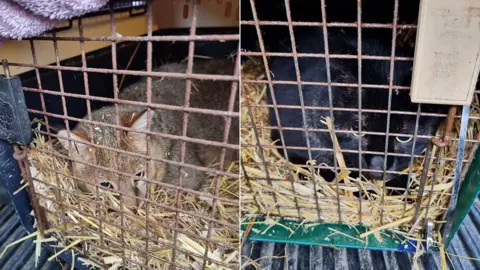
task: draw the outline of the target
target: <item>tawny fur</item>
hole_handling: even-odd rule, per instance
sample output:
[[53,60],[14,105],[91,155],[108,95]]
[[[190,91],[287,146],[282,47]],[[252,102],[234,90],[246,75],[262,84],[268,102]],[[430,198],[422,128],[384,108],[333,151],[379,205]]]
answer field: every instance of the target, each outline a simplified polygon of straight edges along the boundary
[[[135,204],[134,196],[145,197],[146,181],[133,181],[134,176],[143,175],[147,166],[146,159],[95,147],[75,142],[70,152],[71,157],[130,175],[121,175],[92,167],[78,162],[74,162],[73,169],[77,177],[82,177],[88,184],[83,187],[87,192],[95,192],[96,188],[93,184],[108,182],[116,189],[128,195],[124,197],[125,203],[131,205]],[[120,143],[114,128],[102,126],[90,126],[85,123],[79,123],[72,132],[71,137],[80,141],[89,141],[95,144],[141,154],[147,154],[146,148],[147,138],[145,134],[119,130]],[[231,81],[192,80],[190,107],[227,111],[229,106]],[[185,167],[181,168],[175,165],[152,161],[149,166],[148,177],[156,181],[177,185],[180,172],[183,176],[182,187],[198,190],[206,178],[205,172]],[[223,141],[225,117],[194,113],[190,113],[188,119],[187,136],[219,142]],[[173,78],[152,78],[152,103],[185,106],[185,80]],[[184,113],[180,111],[157,109],[151,111],[151,131],[181,136]],[[222,148],[192,143],[186,143],[185,163],[200,166],[210,166],[213,162],[218,163]],[[181,162],[181,141],[167,139],[156,136],[150,136],[149,154],[153,157]],[[148,131],[146,107],[118,104],[120,125],[142,131]],[[234,66],[233,60],[224,59],[220,60],[195,60],[193,73],[216,74],[233,75]],[[147,102],[146,78],[128,87],[119,94],[119,99]],[[116,124],[115,106],[109,106],[92,112],[92,120],[105,123]],[[186,63],[176,63],[162,66],[155,71],[185,73]],[[238,119],[233,117],[229,135],[228,143],[238,144]],[[237,151],[226,150],[225,164],[237,159]],[[68,140],[58,138],[65,148],[70,149]],[[59,137],[68,137],[65,129],[58,133]],[[238,111],[238,98],[235,97],[234,111]],[[93,134],[93,140],[89,137],[91,127]]]

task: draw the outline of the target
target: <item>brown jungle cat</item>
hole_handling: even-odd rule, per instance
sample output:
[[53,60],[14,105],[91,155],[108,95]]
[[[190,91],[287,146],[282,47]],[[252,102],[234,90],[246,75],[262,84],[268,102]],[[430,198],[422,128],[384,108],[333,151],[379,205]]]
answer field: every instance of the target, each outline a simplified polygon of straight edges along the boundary
[[[132,176],[145,177],[147,161],[143,158],[94,147],[76,142],[69,155],[75,159],[113,169],[129,175],[123,175],[96,168],[74,161],[73,169],[78,177],[82,177],[88,184],[79,186],[88,192],[95,192],[95,174],[100,184],[107,186],[126,194],[123,201],[130,206],[137,204],[134,196],[146,198],[146,181],[134,181]],[[231,81],[192,80],[192,86],[190,100],[190,107],[227,111],[230,98]],[[157,181],[177,185],[180,171],[183,175],[182,187],[198,190],[206,179],[207,173],[190,168],[153,161],[148,172],[148,177]],[[187,136],[213,141],[223,142],[224,117],[190,112],[188,121]],[[156,77],[152,81],[152,103],[184,106],[185,98],[185,79]],[[118,148],[115,127],[93,126],[93,138],[90,138],[89,125],[85,123],[79,123],[71,133],[72,138],[81,142],[85,141],[113,148]],[[182,134],[183,112],[163,109],[151,109],[151,131],[178,135]],[[207,166],[218,161],[222,148],[186,142],[185,163],[200,166]],[[158,136],[150,136],[150,156],[180,162],[181,141],[163,138]],[[145,107],[122,104],[118,104],[121,125],[140,131],[147,131],[147,112]],[[218,60],[195,60],[192,73],[233,75],[234,61],[227,59]],[[120,130],[121,138],[119,145],[121,150],[142,154],[146,154],[147,134]],[[128,87],[119,94],[120,99],[147,102],[146,78],[139,82]],[[116,125],[115,107],[111,105],[92,112],[92,120]],[[186,73],[187,63],[173,63],[162,66],[154,71]],[[232,118],[228,143],[238,144],[238,118]],[[226,150],[225,164],[237,159],[238,151]],[[69,140],[58,138],[64,148],[69,149]],[[66,130],[60,130],[58,136],[68,138]],[[234,111],[238,111],[238,98],[235,98]],[[115,168],[118,158],[118,169]]]

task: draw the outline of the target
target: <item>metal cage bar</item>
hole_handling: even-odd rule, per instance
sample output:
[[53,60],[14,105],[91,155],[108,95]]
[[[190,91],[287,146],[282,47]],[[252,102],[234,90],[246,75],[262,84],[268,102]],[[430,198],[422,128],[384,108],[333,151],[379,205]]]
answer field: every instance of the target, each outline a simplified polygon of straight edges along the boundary
[[[266,50],[263,40],[259,24],[255,24],[256,32],[262,54],[263,54],[262,59],[267,79],[268,89],[272,96],[272,101],[274,105],[275,116],[278,123],[280,123],[279,113],[277,108],[277,104],[275,96],[273,89],[273,85],[269,67],[267,59],[264,54]],[[282,145],[283,151],[285,157],[287,162],[289,162],[287,152],[285,146],[285,142],[283,134],[283,129],[279,125],[280,140]],[[258,22],[257,13],[255,3],[253,0],[250,0],[250,3],[255,22]],[[292,189],[295,190],[293,181],[293,177],[291,177],[292,181]],[[293,176],[293,172],[289,172],[290,176]],[[296,206],[298,206],[296,199],[295,201]],[[261,144],[260,140],[256,141]],[[320,220],[320,214],[319,217]],[[257,138],[258,140],[258,135]]]
[[389,76],[389,82],[388,107],[386,128],[385,141],[385,145],[383,170],[383,174],[382,178],[383,182],[383,187],[381,203],[380,222],[382,226],[383,224],[384,203],[385,199],[386,178],[387,160],[387,155],[389,143],[390,124],[392,95],[393,89],[394,72],[395,64],[394,60],[396,47],[397,26],[398,16],[398,8],[399,4],[398,0],[395,0],[394,6],[392,38],[391,51],[391,56]]
[[[241,142],[241,149],[258,156],[242,161],[243,171],[241,178],[245,187],[243,196],[248,200],[241,207],[247,209],[242,213],[248,213],[242,224],[246,239],[250,235],[256,240],[269,241],[313,243],[319,240],[312,234],[308,234],[311,239],[304,235],[297,235],[291,239],[297,230],[307,232],[313,225],[326,229],[328,224],[316,225],[312,217],[316,215],[321,224],[320,207],[327,205],[321,212],[330,215],[336,211],[338,216],[331,223],[343,223],[344,215],[352,216],[352,210],[344,208],[342,204],[356,202],[356,224],[363,225],[365,217],[372,214],[365,212],[374,202],[379,210],[379,226],[396,219],[401,220],[405,219],[407,210],[415,207],[428,214],[420,218],[410,230],[420,232],[433,206],[439,198],[434,196],[450,197],[456,201],[461,176],[460,169],[465,174],[473,159],[471,153],[464,157],[462,152],[469,142],[472,149],[476,149],[479,137],[465,136],[464,129],[460,130],[460,138],[452,138],[452,143],[462,149],[455,158],[452,154],[427,157],[424,153],[417,153],[416,149],[423,141],[432,139],[431,135],[423,134],[421,119],[430,118],[439,121],[450,114],[426,111],[427,106],[416,105],[410,110],[401,111],[393,105],[395,100],[394,92],[410,91],[410,86],[401,85],[394,76],[399,68],[398,63],[408,64],[414,61],[414,57],[402,54],[402,41],[397,41],[398,35],[402,35],[403,30],[416,31],[418,25],[402,22],[401,15],[400,0],[391,1],[392,10],[391,23],[373,23],[364,18],[366,13],[361,9],[365,1],[356,0],[357,6],[351,6],[351,11],[355,8],[356,22],[328,21],[329,13],[324,0],[318,1],[321,8],[315,18],[309,17],[296,18],[292,15],[293,5],[290,1],[286,0],[270,10],[269,5],[264,3],[264,15],[259,9],[260,3],[252,0],[244,2],[252,10],[245,18],[241,18],[240,25],[251,32],[246,31],[249,45],[251,41],[256,43],[256,49],[241,49],[241,56],[254,63],[261,73],[258,77],[242,76],[241,83],[245,84],[241,108],[246,112],[242,119],[241,128],[249,132],[250,139]],[[352,148],[341,149],[342,153],[358,155],[359,164],[340,168],[336,161],[335,147],[312,145],[309,140],[309,134],[317,133],[346,134],[353,131],[340,128],[319,128],[307,127],[305,123],[305,110],[316,110],[326,114],[333,118],[334,113],[347,112],[358,115],[358,133],[385,140],[382,151],[362,148],[361,144]],[[290,175],[302,172],[328,170],[335,172],[335,179],[330,182],[324,182],[316,186],[310,182],[310,176],[299,180],[311,189],[312,193],[298,193],[294,187],[286,189],[289,195],[294,197],[285,202],[279,199],[274,187],[285,187],[286,183],[291,181]],[[378,191],[378,198],[373,201],[367,200],[359,181],[351,183],[339,183],[338,174],[344,169],[357,173],[381,173],[382,182],[380,190],[375,189],[375,185],[363,183],[368,189]],[[356,30],[356,53],[336,52],[328,40],[333,28],[350,30]],[[296,38],[297,28],[323,29],[322,52],[301,51]],[[355,82],[332,81],[331,60],[354,60],[357,68]],[[365,30],[386,30],[392,34],[385,38],[387,56],[380,53],[368,53],[361,42],[371,34]],[[389,62],[387,82],[364,82],[367,77],[361,72],[367,65],[365,60]],[[302,152],[303,157],[312,159],[312,151],[333,154],[333,163],[319,165],[291,163],[286,151],[294,153]],[[328,90],[329,105],[316,106],[304,104],[303,91],[308,86],[320,86]],[[303,78],[300,73],[300,61],[326,61],[326,76],[317,81],[311,78]],[[379,90],[387,97],[385,108],[375,109],[362,105],[362,91]],[[332,91],[351,91],[358,90],[358,107],[349,107],[344,104],[335,107],[332,101]],[[362,117],[366,114],[377,114],[386,119],[385,131],[372,130],[362,125]],[[413,166],[423,159],[434,164],[425,174],[429,182],[428,190],[420,191],[416,179],[421,174],[420,169]],[[390,138],[405,136],[413,138],[413,147],[405,152],[397,152],[390,149]],[[284,90],[289,86],[289,94],[298,91],[299,101],[278,105],[275,88]],[[412,130],[399,131],[390,127],[391,119],[402,116],[409,117],[415,125]],[[289,61],[288,76],[275,78],[269,59],[280,58],[284,64]],[[400,194],[391,204],[403,208],[402,216],[389,216],[386,199],[387,193],[392,191]],[[286,127],[279,115],[279,109],[298,113],[298,123],[293,127]],[[361,162],[365,155],[383,156],[382,169],[370,169]],[[408,158],[409,167],[404,170],[388,168],[387,160],[394,157]],[[385,183],[388,175],[406,176],[406,187],[392,187]],[[250,86],[261,89],[259,95],[268,94],[268,101],[254,102],[250,102]],[[451,118],[458,123],[462,120],[462,127],[480,119],[475,115],[462,114]],[[284,132],[295,131],[302,139],[289,145],[285,141]],[[264,217],[272,218],[283,225],[271,225],[271,220],[265,223],[273,227],[275,232],[268,236],[263,235],[270,227],[261,225]],[[435,206],[438,210],[449,214],[446,228],[452,220],[452,201],[449,206]],[[358,198],[341,196],[339,190],[355,190],[359,192]],[[337,192],[321,197],[316,193],[323,185]],[[456,163],[454,175],[449,168],[447,173],[440,175],[439,166],[446,163],[451,167]],[[437,191],[438,182],[455,184],[452,190]],[[273,37],[269,44],[276,49],[268,49],[266,38],[271,32]],[[269,152],[282,155],[282,159],[264,155]],[[306,205],[299,205],[297,198],[303,196],[309,199],[303,201]],[[440,227],[442,217],[438,217],[435,226]],[[398,227],[407,228],[411,225],[409,221]],[[275,132],[275,143],[270,137],[269,132]],[[252,185],[259,185],[263,188],[253,189]],[[263,119],[265,113],[270,116],[269,120]],[[256,232],[252,232],[251,227],[253,221]],[[267,201],[275,205],[262,205]],[[313,222],[306,227],[303,222]],[[282,43],[278,49],[275,42]],[[283,234],[277,232],[286,228]],[[275,31],[282,37],[277,38]],[[276,12],[278,16],[267,12]],[[269,199],[262,201],[262,196]],[[249,172],[248,166],[254,168]],[[459,129],[456,124],[455,133]]]
[[[56,183],[29,174],[28,160],[19,160],[25,178],[33,183],[43,185],[59,196],[52,197],[41,194],[32,198],[32,204],[40,209],[59,226],[60,235],[75,237],[94,234],[98,240],[86,241],[84,246],[72,246],[72,254],[89,259],[102,268],[107,268],[111,265],[96,257],[95,252],[102,250],[108,255],[109,247],[118,251],[119,263],[124,267],[150,268],[152,261],[177,269],[191,269],[177,259],[187,257],[193,262],[199,262],[203,270],[214,264],[225,269],[235,269],[238,262],[230,258],[228,262],[212,257],[212,251],[217,249],[234,250],[238,248],[234,240],[217,238],[214,233],[218,230],[238,230],[238,224],[229,220],[224,220],[217,215],[221,206],[239,204],[239,198],[222,195],[221,184],[225,177],[237,179],[239,175],[226,166],[226,151],[239,150],[239,146],[229,140],[233,121],[238,121],[240,114],[236,107],[240,68],[240,55],[237,48],[235,69],[232,75],[194,73],[194,45],[199,42],[221,42],[230,41],[239,42],[240,34],[206,34],[196,33],[199,0],[188,4],[195,11],[190,15],[191,21],[189,35],[155,35],[153,22],[152,1],[145,1],[145,12],[147,31],[146,36],[120,36],[116,34],[117,24],[115,3],[111,2],[102,12],[109,15],[110,34],[103,36],[88,36],[84,33],[86,16],[74,19],[78,21],[78,36],[58,36],[59,29],[54,29],[49,36],[35,37],[28,39],[32,56],[32,63],[21,63],[7,62],[10,66],[32,68],[38,85],[31,87],[24,87],[23,91],[40,96],[40,107],[27,109],[31,115],[39,115],[45,119],[38,122],[44,125],[46,130],[33,130],[34,134],[52,139],[65,139],[70,146],[66,149],[70,154],[79,144],[116,153],[116,166],[106,167],[96,161],[84,161],[59,152],[51,152],[44,149],[37,149],[40,154],[64,160],[68,164],[81,164],[95,172],[95,183],[88,182],[79,175],[70,175],[57,168],[48,168],[36,163],[35,168],[56,176]],[[150,183],[174,195],[175,204],[171,205],[150,197],[142,198],[138,194],[132,195],[120,190],[114,192],[120,202],[116,205],[106,205],[102,193],[109,190],[99,182],[98,174],[109,172],[123,179],[127,177],[147,183],[147,194],[150,194]],[[177,167],[181,170],[187,168],[207,174],[213,174],[211,192],[182,187],[182,173],[177,184],[157,182],[154,175],[149,175],[149,166],[153,166],[154,161]],[[189,100],[193,80],[205,80],[230,83],[230,97],[225,102],[229,109],[216,110],[189,106]],[[154,42],[188,42],[188,67],[186,72],[159,72],[154,69]],[[64,215],[74,208],[66,202],[66,197],[76,197],[77,193],[60,184],[58,179],[67,177],[75,184],[90,185],[94,191],[90,202],[92,210],[74,209],[79,214],[91,221],[94,226],[78,223],[78,231],[73,232],[66,227],[72,218]],[[185,80],[185,104],[181,106],[154,103],[152,97],[153,79],[162,77]],[[189,124],[188,115],[192,113],[209,116],[223,116],[223,139],[218,141],[189,137],[186,131]],[[176,111],[184,115],[181,134],[176,135],[151,131],[153,111],[158,109]],[[132,70],[120,66],[119,42],[133,42],[146,45],[146,68],[142,70]],[[82,142],[72,136],[73,122],[84,124],[91,139],[94,134],[94,127],[106,127],[114,129],[117,142],[117,148],[97,144],[92,141]],[[146,101],[123,100],[119,97],[120,89],[118,75],[140,77],[146,77]],[[221,149],[220,164],[215,166],[191,164],[184,158],[190,144],[211,146]],[[119,108],[123,105],[133,105],[146,108],[148,131],[144,132],[122,126]],[[181,160],[176,160],[152,156],[150,144],[152,136],[180,142],[181,148]],[[110,42],[108,47],[111,58],[111,68],[96,68],[89,66],[90,60],[86,42],[103,42]],[[134,131],[147,137],[147,152],[139,154],[123,150],[120,146],[121,134]],[[138,158],[147,162],[146,176],[142,177],[122,172],[118,160],[120,155]],[[58,42],[78,42],[80,49],[79,66],[71,66],[61,61]],[[115,111],[115,121],[111,124],[95,121],[92,116],[95,109],[93,102],[109,102]],[[98,76],[112,76],[113,97],[102,97],[96,95],[91,76],[94,72]],[[37,41],[52,41],[55,60],[53,64],[40,64],[35,47]],[[211,201],[211,206],[199,212],[182,208],[183,193]],[[180,216],[197,219],[205,223],[205,234],[192,233],[180,223]],[[65,74],[80,73],[83,81],[83,92],[69,93]],[[80,99],[86,105],[86,115],[83,119],[70,115],[69,99]],[[205,251],[194,252],[182,246],[180,234],[205,245]],[[137,215],[126,208],[125,200],[133,198],[143,204],[143,215]],[[58,90],[42,81],[43,72],[55,72],[58,78]],[[68,136],[64,138],[57,136],[55,127],[51,127],[51,119],[63,121]],[[50,111],[45,96],[58,98],[63,112],[57,113]],[[165,224],[154,211],[154,207],[173,214],[174,224]],[[160,228],[173,236],[167,239],[158,238],[153,228]],[[129,225],[132,218],[136,218],[146,229],[137,231]],[[133,235],[144,244],[140,247],[128,241],[127,235]],[[43,206],[47,202],[55,204],[63,211],[57,212]],[[158,256],[159,248],[168,250],[172,253],[167,257]],[[107,227],[115,229],[117,233],[111,235],[103,230]],[[67,237],[62,240],[68,245],[74,241]],[[114,221],[107,217],[110,212],[118,219]],[[132,258],[127,252],[138,253],[138,258]],[[32,183],[30,194],[36,190]],[[43,232],[43,223],[38,225]]]

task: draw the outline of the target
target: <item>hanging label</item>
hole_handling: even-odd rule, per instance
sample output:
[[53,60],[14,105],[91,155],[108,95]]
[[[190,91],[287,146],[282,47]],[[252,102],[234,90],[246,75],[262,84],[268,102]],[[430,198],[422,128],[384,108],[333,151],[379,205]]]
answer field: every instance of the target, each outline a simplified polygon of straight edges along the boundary
[[480,1],[476,0],[422,0],[420,6],[411,91],[411,101],[418,103],[466,105],[471,103],[476,84],[478,79],[480,67]]

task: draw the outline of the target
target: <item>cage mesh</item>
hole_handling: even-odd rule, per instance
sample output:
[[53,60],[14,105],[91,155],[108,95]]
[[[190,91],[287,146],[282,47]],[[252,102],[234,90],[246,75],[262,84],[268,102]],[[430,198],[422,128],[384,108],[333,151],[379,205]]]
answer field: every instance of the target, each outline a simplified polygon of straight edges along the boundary
[[[154,31],[154,18],[163,14],[157,9],[153,12],[152,1],[111,1],[110,5],[97,13],[74,19],[70,27],[53,29],[52,33],[17,42],[21,44],[27,43],[31,52],[31,61],[17,63],[8,59],[5,71],[24,68],[32,71],[20,75],[33,124],[34,140],[28,148],[23,170],[24,181],[30,180],[34,185],[32,205],[40,208],[41,216],[36,216],[37,227],[44,232],[45,241],[62,251],[70,251],[86,265],[97,266],[103,269],[231,269],[238,269],[238,188],[238,164],[225,159],[228,152],[238,151],[238,143],[229,140],[239,116],[237,105],[239,64],[238,47],[238,29],[230,31],[213,31],[198,30],[199,1],[186,1],[191,23],[188,31],[180,30],[174,33]],[[199,41],[216,49],[229,42],[232,49],[228,57],[232,67],[232,74],[220,71],[209,74],[194,72],[194,68],[199,62],[212,57],[199,55]],[[189,106],[191,93],[198,90],[196,83],[207,80],[212,85],[227,84],[229,98],[222,101],[226,110],[220,110]],[[153,103],[152,91],[157,83],[170,78],[183,81],[185,86],[178,90],[186,93],[181,105]],[[217,118],[222,131],[220,142],[186,134],[192,124],[192,115]],[[162,111],[174,111],[182,114],[182,121],[175,123],[181,134],[152,132],[153,114]],[[120,179],[127,178],[145,182],[146,197],[129,194],[121,182],[113,189],[99,182],[105,174]],[[189,164],[187,160],[193,145],[202,145],[221,150],[214,163],[205,165]],[[180,142],[179,160],[152,154],[152,142],[154,138]],[[140,16],[146,25],[146,36],[123,36],[118,33],[117,24],[124,23],[127,17]],[[147,130],[143,131],[121,124],[132,119],[122,119],[126,107],[146,111]],[[180,170],[179,178],[166,183],[157,180],[148,168],[162,163]],[[125,150],[124,134],[146,135],[146,154]],[[185,187],[182,183],[188,176],[184,171],[206,174],[205,184],[198,189]],[[134,87],[141,78],[147,78],[135,91],[144,91],[145,101],[123,99],[119,96],[125,88]],[[91,161],[70,155],[80,148],[97,153],[108,153],[116,162],[104,163],[104,156],[96,155]],[[81,54],[74,60],[63,60],[59,43],[79,46]],[[102,36],[86,35],[85,29],[104,22],[110,24],[110,34]],[[140,159],[147,167],[141,175],[126,173],[123,166]],[[186,71],[162,71],[156,70],[167,61],[186,63]],[[104,145],[97,132],[113,130],[116,145]],[[51,65],[38,62],[39,46],[41,50],[54,51]],[[114,113],[113,121],[99,121],[96,112],[107,107]],[[96,179],[94,183],[85,180],[86,176],[75,174],[76,165],[92,172]],[[91,139],[84,141],[71,133],[78,124],[88,128],[83,135]],[[66,128],[67,150],[59,143],[57,131]],[[108,42],[105,48],[91,52],[94,42]],[[94,192],[85,192],[80,185],[90,185]],[[135,206],[128,204],[128,200],[136,201]],[[158,54],[169,54],[160,60]],[[65,30],[79,31],[65,34]],[[136,11],[143,8],[145,14]],[[174,44],[184,47],[175,49]]]
[[[263,217],[270,226],[283,219],[291,219],[315,224],[322,223],[338,223],[376,227],[391,224],[394,232],[416,239],[428,220],[433,220],[437,228],[444,223],[455,175],[455,168],[462,168],[462,181],[478,144],[478,98],[476,93],[469,111],[465,145],[459,144],[461,113],[454,113],[451,144],[444,149],[432,143],[431,155],[423,151],[416,153],[414,145],[407,153],[398,153],[389,148],[388,138],[406,138],[415,142],[430,139],[431,135],[421,134],[419,123],[423,117],[436,117],[441,119],[442,123],[434,135],[440,140],[445,134],[446,110],[442,113],[424,111],[419,103],[413,111],[393,109],[391,105],[395,100],[399,91],[409,91],[409,85],[398,85],[394,78],[398,68],[406,63],[412,67],[418,5],[398,1],[297,1],[282,1],[275,4],[267,1],[242,1],[242,48],[241,55],[245,61],[242,67],[241,128],[242,169],[241,174],[241,205],[242,217]],[[353,133],[363,136],[375,136],[385,143],[380,150],[365,149],[360,142],[355,149],[343,149],[334,141]],[[303,59],[322,61],[326,68],[326,81],[306,80],[299,63]],[[373,55],[364,50],[367,37],[390,36],[389,54]],[[328,90],[328,95],[323,97],[329,101],[329,105],[320,107],[306,105],[305,88],[321,86]],[[387,91],[389,99],[384,108],[373,108],[363,107],[362,96],[369,91]],[[387,61],[389,67],[385,75],[385,83],[369,83],[369,73],[363,69],[375,61]],[[358,155],[358,161],[367,155],[384,156],[385,163],[380,170],[371,169],[363,163],[345,164],[344,155]],[[310,36],[323,51],[318,52],[302,51],[297,42],[306,29],[319,29],[318,34]],[[362,115],[379,114],[386,115],[383,133],[361,125]],[[408,115],[414,119],[415,127],[408,132],[395,132],[390,129],[391,119]],[[350,112],[358,115],[358,125],[353,129],[336,129],[339,120],[334,117],[340,112]],[[338,71],[331,66],[341,63],[346,66],[348,62],[355,67],[354,81],[333,81]],[[355,51],[351,52],[335,46],[331,32],[342,32],[345,37],[349,35],[354,37]],[[332,95],[340,91],[348,91],[357,97],[354,104],[340,106],[332,103]],[[287,75],[272,72],[273,59],[290,59],[293,71]],[[314,147],[309,139],[309,134],[328,133],[333,147]],[[388,170],[386,163],[387,157],[403,157],[409,159],[409,165],[396,171]],[[324,124],[319,128],[308,125],[306,115],[313,110],[324,110],[329,117],[315,120]],[[270,124],[273,117],[280,124],[287,110],[299,115],[296,127]],[[401,175],[408,176],[404,187],[390,187],[385,175]],[[293,150],[305,150],[311,159],[305,163],[291,163]],[[275,101],[282,92],[287,90],[288,84],[292,100],[298,100],[296,104],[279,104]],[[327,164],[317,164],[311,153],[333,153],[333,159]],[[300,145],[290,145],[285,141],[286,132],[307,139]],[[326,170],[335,175],[333,180],[324,179],[320,173]],[[456,162],[459,149],[466,149],[460,165]],[[421,184],[422,173],[427,165],[426,184]],[[400,54],[402,48],[410,47],[412,54]],[[272,131],[279,132],[275,142],[271,135]],[[378,177],[371,177],[369,173],[380,173]],[[351,176],[356,171],[361,177]]]

